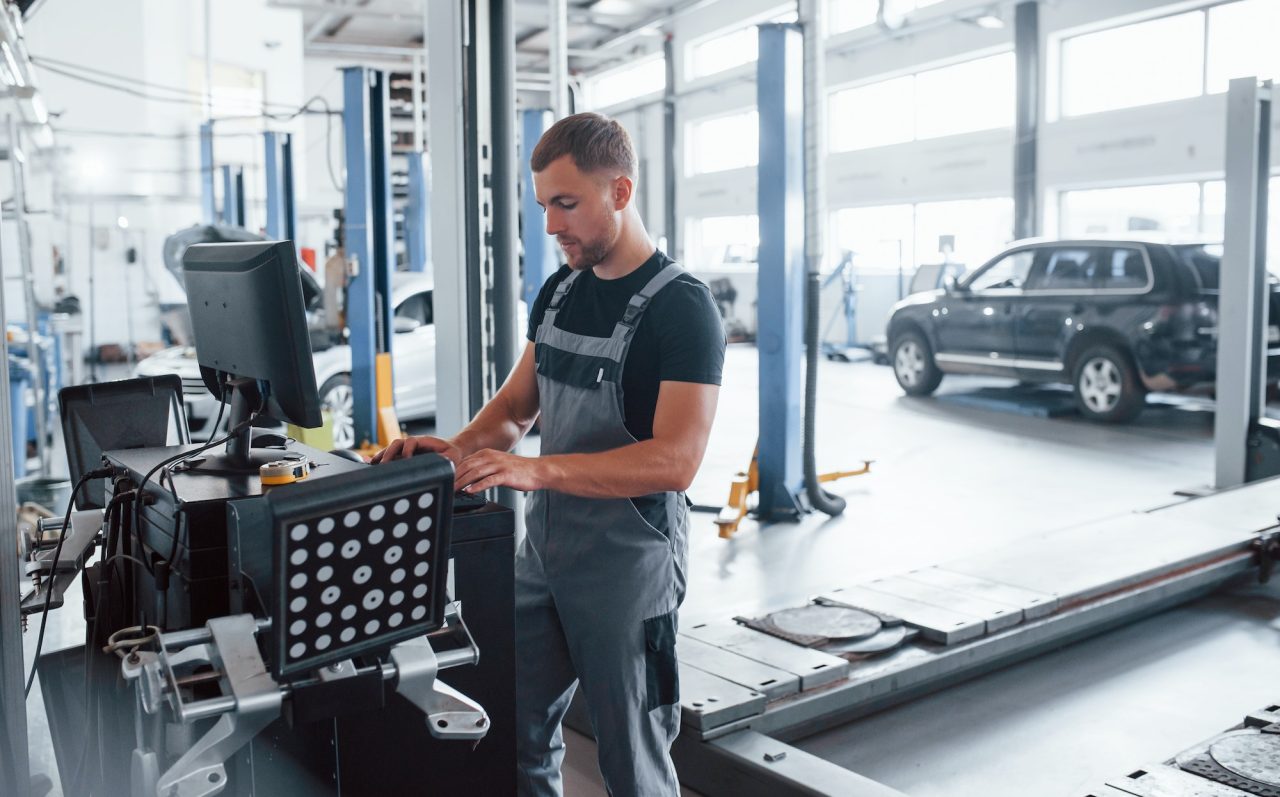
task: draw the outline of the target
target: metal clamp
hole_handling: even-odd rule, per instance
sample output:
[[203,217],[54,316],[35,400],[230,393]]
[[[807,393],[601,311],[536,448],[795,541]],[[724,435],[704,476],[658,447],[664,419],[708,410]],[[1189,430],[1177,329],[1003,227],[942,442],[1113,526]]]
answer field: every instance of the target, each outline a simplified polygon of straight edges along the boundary
[[[452,603],[446,610],[447,627],[432,634],[392,646],[389,661],[358,669],[350,659],[321,669],[311,678],[280,685],[272,677],[257,648],[256,633],[270,627],[270,622],[244,614],[210,620],[204,628],[167,633],[159,637],[159,652],[132,652],[122,663],[122,677],[135,683],[142,712],[154,716],[167,706],[178,721],[185,725],[217,717],[216,723],[170,767],[160,774],[156,752],[141,748],[134,751],[133,794],[137,797],[207,797],[221,793],[227,786],[226,761],[281,714],[282,704],[295,690],[317,683],[377,671],[384,681],[395,681],[395,690],[424,712],[431,734],[439,739],[478,741],[488,733],[490,721],[482,706],[438,679],[439,670],[478,662],[479,650],[461,618],[460,605]],[[220,684],[221,695],[198,700],[184,700],[184,689],[199,682]],[[437,655],[431,640],[450,642],[450,650]]]
[[446,618],[455,636],[465,642],[460,649],[438,657],[427,636],[395,645],[391,652],[391,660],[397,672],[396,691],[425,713],[429,732],[436,738],[447,740],[468,740],[477,742],[487,734],[490,724],[486,711],[477,703],[437,678],[438,669],[478,662],[479,651],[461,618],[460,606],[455,603],[447,607]]

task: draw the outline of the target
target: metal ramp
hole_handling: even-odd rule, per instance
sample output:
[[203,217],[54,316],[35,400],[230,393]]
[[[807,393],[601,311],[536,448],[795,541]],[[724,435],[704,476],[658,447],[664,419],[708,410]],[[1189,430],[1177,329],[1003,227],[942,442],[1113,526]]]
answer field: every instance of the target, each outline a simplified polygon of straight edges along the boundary
[[683,783],[712,795],[733,784],[734,794],[838,794],[856,797],[897,793],[785,744],[886,707],[1194,599],[1258,568],[1260,549],[1275,550],[1280,534],[1280,481],[1271,480],[1160,508],[1034,536],[1015,545],[889,577],[824,591],[817,599],[897,616],[919,631],[915,639],[889,654],[847,659],[787,642],[727,620],[691,626],[680,635],[683,730],[674,752]]

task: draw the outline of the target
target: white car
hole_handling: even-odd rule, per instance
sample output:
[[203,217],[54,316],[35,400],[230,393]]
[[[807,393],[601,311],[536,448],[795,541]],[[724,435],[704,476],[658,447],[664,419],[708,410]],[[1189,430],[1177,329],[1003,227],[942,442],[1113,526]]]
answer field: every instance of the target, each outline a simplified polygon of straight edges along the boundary
[[[435,329],[433,323],[433,280],[425,274],[398,272],[392,276],[392,302],[394,309],[392,350],[395,402],[398,418],[403,421],[433,416],[436,410],[435,359]],[[210,440],[217,433],[212,427],[219,405],[208,391],[201,377],[194,347],[171,347],[140,361],[135,370],[136,377],[176,374],[181,378],[188,422],[193,440]],[[350,448],[355,445],[353,422],[353,394],[351,384],[351,351],[349,345],[339,344],[313,352],[313,359],[321,404],[332,416],[335,447]],[[304,276],[304,294],[309,311],[317,308],[319,290],[309,275]]]

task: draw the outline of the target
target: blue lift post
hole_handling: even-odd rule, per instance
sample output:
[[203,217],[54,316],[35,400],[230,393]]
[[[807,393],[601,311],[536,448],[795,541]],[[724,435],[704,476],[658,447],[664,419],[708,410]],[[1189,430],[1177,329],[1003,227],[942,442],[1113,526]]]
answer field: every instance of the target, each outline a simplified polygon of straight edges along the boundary
[[213,121],[207,121],[201,124],[200,131],[201,194],[202,206],[202,222],[207,225],[215,224],[217,220],[213,151]]
[[390,200],[388,100],[386,75],[381,71],[360,67],[343,68],[344,99],[343,118],[347,172],[345,204],[345,253],[356,266],[347,284],[346,324],[350,331],[354,437],[356,444],[377,441],[376,354],[387,350],[391,337],[390,276],[393,269],[394,244]]
[[523,269],[521,297],[528,307],[532,307],[541,287],[560,266],[552,238],[546,235],[542,211],[537,202],[529,160],[533,149],[546,127],[549,111],[544,109],[527,109],[522,112],[522,124],[521,137],[522,151],[520,159],[523,187],[520,205]]
[[409,194],[405,212],[405,224],[404,228],[408,258],[408,270],[431,275],[429,214],[430,210],[430,197],[426,157],[424,152],[410,152],[408,156],[408,186]]
[[223,224],[230,226],[243,227],[245,222],[244,214],[243,179],[243,168],[224,164],[221,168],[223,188],[223,203],[221,217]]
[[296,211],[294,201],[292,162],[292,134],[269,131],[264,133],[265,153],[264,167],[266,178],[266,200],[267,210],[266,233],[269,240],[294,240],[296,248]]
[[757,345],[759,360],[758,516],[765,521],[795,519],[803,509],[798,497],[803,493],[802,427],[802,398],[803,314],[805,279],[804,246],[802,36],[797,26],[789,24],[760,25],[757,76],[757,97],[759,116],[758,214],[759,228]]

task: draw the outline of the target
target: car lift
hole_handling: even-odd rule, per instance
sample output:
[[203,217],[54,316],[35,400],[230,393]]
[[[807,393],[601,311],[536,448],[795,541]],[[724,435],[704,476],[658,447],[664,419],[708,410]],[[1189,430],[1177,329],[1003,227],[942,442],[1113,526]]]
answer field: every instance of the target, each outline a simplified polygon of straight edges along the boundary
[[[682,783],[698,792],[743,795],[841,795],[845,797],[903,797],[899,792],[796,748],[790,742],[1205,595],[1241,578],[1269,578],[1280,555],[1280,482],[1277,478],[1276,425],[1261,417],[1263,343],[1259,331],[1266,328],[1264,244],[1258,231],[1265,228],[1270,86],[1244,78],[1233,82],[1228,96],[1227,193],[1229,208],[1223,269],[1216,434],[1217,491],[1170,505],[1040,534],[999,549],[890,576],[854,582],[812,597],[817,605],[855,607],[914,629],[915,638],[876,656],[843,656],[785,641],[727,618],[682,629],[678,646],[683,728],[672,751]],[[1274,794],[1199,780],[1176,792],[1164,787],[1176,772],[1145,790],[1129,777],[1090,795]],[[1275,728],[1280,713],[1268,708],[1263,718],[1245,722]],[[766,62],[772,52],[762,41],[760,69],[784,67]],[[751,487],[751,469],[741,479],[739,492]]]
[[[725,505],[719,509],[715,522],[719,529],[719,536],[724,539],[730,539],[750,510],[751,496],[758,496],[759,484],[758,453],[759,449],[758,444],[747,470],[736,473],[731,482],[729,498]],[[824,484],[848,477],[869,474],[873,460],[865,460],[862,468],[849,471],[838,471],[819,475],[819,482]]]

